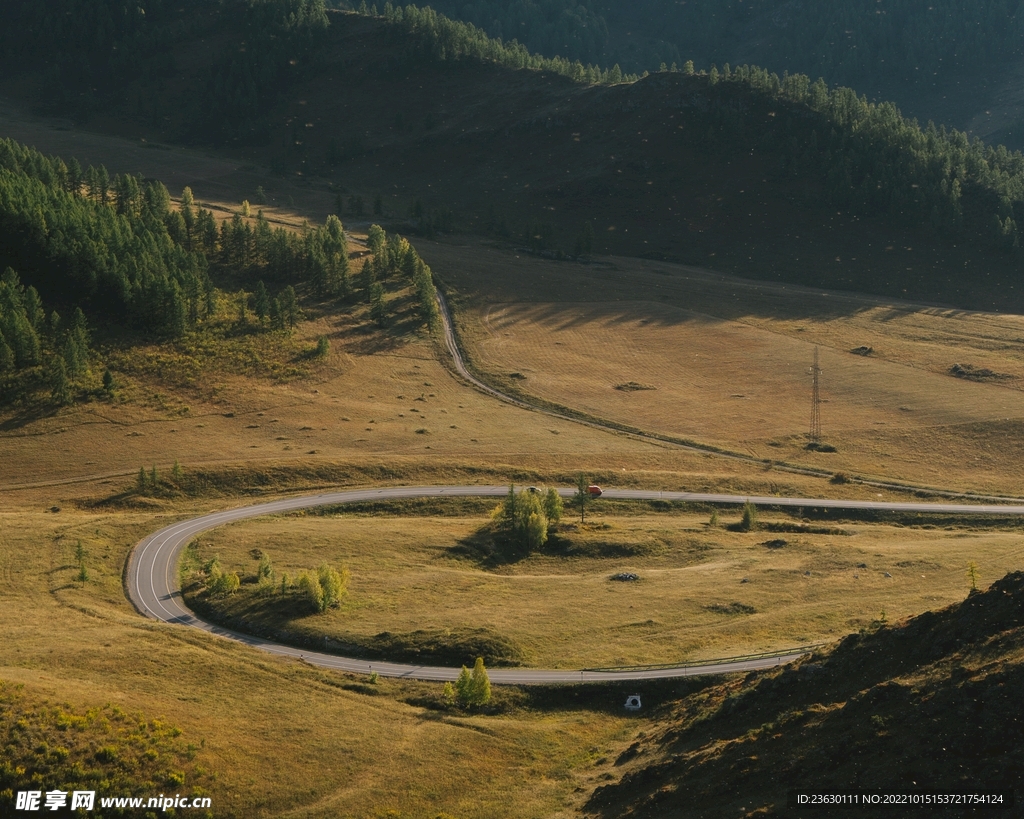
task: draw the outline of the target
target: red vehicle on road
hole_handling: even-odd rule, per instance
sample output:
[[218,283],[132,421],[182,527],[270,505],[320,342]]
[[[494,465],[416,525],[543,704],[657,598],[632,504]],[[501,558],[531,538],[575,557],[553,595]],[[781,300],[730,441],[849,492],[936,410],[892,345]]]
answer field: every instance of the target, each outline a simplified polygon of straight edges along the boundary
[[588,493],[593,497],[598,497],[603,494],[603,490],[599,486],[595,485],[589,485],[587,489]]

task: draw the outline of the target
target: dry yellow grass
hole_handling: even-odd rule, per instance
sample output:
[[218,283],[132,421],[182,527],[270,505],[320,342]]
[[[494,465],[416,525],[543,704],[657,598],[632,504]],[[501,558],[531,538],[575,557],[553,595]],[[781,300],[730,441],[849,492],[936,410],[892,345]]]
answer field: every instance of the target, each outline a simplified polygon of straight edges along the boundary
[[[165,523],[246,498],[194,502],[142,499],[134,509],[93,507],[92,502],[121,492],[141,464],[284,469],[319,464],[351,469],[356,484],[386,473],[390,482],[493,479],[516,469],[545,477],[585,471],[624,485],[815,495],[864,494],[864,490],[647,444],[498,404],[450,377],[427,339],[383,339],[329,312],[300,328],[296,344],[331,336],[332,355],[310,375],[279,378],[217,372],[187,390],[157,367],[137,374],[132,404],[87,404],[40,418],[9,412],[0,421],[0,626],[5,636],[0,678],[24,683],[32,695],[89,707],[109,702],[177,724],[188,742],[207,741],[196,761],[218,775],[212,790],[217,815],[260,816],[483,816],[556,816],[570,811],[575,787],[588,784],[596,760],[629,744],[637,723],[575,711],[452,719],[404,701],[436,694],[436,687],[388,681],[376,697],[338,687],[347,679],[279,661],[209,636],[142,620],[124,600],[120,575],[129,545]],[[468,296],[465,331],[478,366],[526,375],[522,389],[628,423],[700,437],[755,454],[925,482],[1015,492],[1020,479],[1020,318],[962,314],[739,281],[668,265],[615,259],[583,268],[483,250],[416,243],[437,273]],[[774,553],[756,544],[775,536],[707,535],[694,519],[666,538],[728,539],[691,566],[661,554],[615,562],[643,572],[643,584],[607,587],[605,563],[567,566],[543,557],[504,575],[488,575],[415,546],[406,523],[394,523],[392,563],[375,562],[367,549],[380,537],[380,521],[347,520],[346,553],[355,571],[351,615],[367,630],[420,625],[450,601],[424,596],[442,570],[460,594],[467,620],[492,617],[495,629],[521,628],[536,660],[589,663],[584,639],[618,639],[609,663],[719,654],[843,633],[886,611],[890,619],[957,599],[966,589],[962,563],[974,558],[986,583],[1019,560],[1012,534],[857,528],[851,538],[784,537],[794,544]],[[275,201],[266,211],[281,224],[325,217],[334,202],[326,188],[268,179],[234,161],[65,130],[14,112],[0,111],[4,133],[50,152],[164,180],[174,193],[188,183],[202,202],[232,211],[262,184]],[[825,430],[841,451],[831,457],[799,449],[810,405],[805,375],[814,343],[823,346]],[[549,592],[559,586],[595,600],[642,607],[595,623]],[[963,384],[943,374],[956,361],[1013,376],[990,385]],[[88,552],[89,583],[75,584],[73,552],[79,538]],[[723,615],[700,606],[748,601],[762,614]],[[493,597],[523,605],[522,624],[494,614]],[[871,571],[851,579],[851,552],[860,550]],[[615,383],[646,382],[658,390],[620,394]],[[875,359],[853,358],[846,348],[874,346]],[[253,521],[253,538],[285,523]],[[660,605],[627,598],[652,589]],[[569,633],[579,644],[552,642],[551,633]],[[450,540],[455,523],[430,523]],[[289,560],[267,544],[280,568]]]
[[[393,810],[404,816],[433,816],[440,812],[467,817],[559,815],[597,758],[618,749],[636,723],[615,717],[595,721],[586,712],[516,713],[493,717],[447,715],[404,703],[407,698],[440,696],[438,686],[383,681],[377,697],[342,688],[347,678],[276,659],[208,635],[144,620],[131,611],[120,590],[120,572],[127,545],[156,522],[146,513],[95,514],[63,511],[59,513],[5,512],[0,517],[0,585],[3,591],[0,626],[5,636],[0,679],[24,684],[30,700],[47,699],[82,709],[109,704],[181,727],[183,742],[201,746],[194,762],[214,777],[207,785],[216,816],[376,817]],[[83,585],[75,581],[74,548],[81,539],[91,580]]]
[[[463,333],[477,367],[500,378],[519,373],[512,382],[526,393],[597,416],[770,459],[954,489],[1018,494],[1023,475],[1021,437],[1024,426],[1024,316],[972,313],[730,278],[676,265],[616,258],[589,265],[550,262],[478,246],[428,245],[422,253],[465,300]],[[815,346],[820,346],[822,374],[822,423],[826,440],[839,448],[833,455],[804,450],[810,419],[810,370]],[[950,375],[953,364],[986,368],[1000,375],[981,384]],[[614,387],[631,382],[655,388],[625,392]],[[861,345],[875,350],[869,357],[850,353]]]
[[[842,526],[849,534],[807,534],[737,533],[706,526],[707,516],[661,513],[643,517],[618,517],[613,503],[582,530],[565,531],[559,555],[542,552],[515,563],[484,569],[463,544],[487,523],[487,517],[448,518],[345,515],[334,517],[289,516],[237,523],[202,536],[202,559],[217,555],[226,570],[237,571],[245,583],[239,593],[213,605],[258,622],[261,609],[272,609],[280,595],[259,596],[255,586],[256,561],[249,552],[257,548],[270,557],[279,576],[313,569],[322,562],[349,567],[352,575],[348,595],[340,610],[298,617],[286,626],[307,637],[365,641],[383,631],[406,635],[419,629],[441,632],[483,628],[520,646],[530,666],[573,668],[696,660],[831,641],[885,616],[892,620],[964,599],[970,587],[965,573],[968,561],[976,562],[989,582],[1017,566],[1023,553],[1017,532],[915,529],[859,524]],[[613,573],[638,572],[640,582],[611,582]]]

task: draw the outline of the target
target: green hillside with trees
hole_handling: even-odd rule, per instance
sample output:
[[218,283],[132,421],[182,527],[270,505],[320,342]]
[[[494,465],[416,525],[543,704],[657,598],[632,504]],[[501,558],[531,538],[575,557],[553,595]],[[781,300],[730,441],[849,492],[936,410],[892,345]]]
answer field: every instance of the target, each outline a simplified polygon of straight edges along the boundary
[[[691,61],[700,68],[741,63],[762,65],[777,73],[799,73],[854,88],[877,99],[891,99],[923,120],[932,119],[960,128],[992,104],[990,94],[1024,57],[1021,45],[1024,29],[1024,10],[1018,0],[939,0],[859,0],[838,4],[804,4],[778,0],[644,0],[627,3],[616,0],[474,0],[434,0],[432,7],[450,17],[474,24],[492,37],[516,41],[545,56],[604,66],[620,65],[624,72],[638,74]],[[1021,128],[1005,134],[1021,146]]]
[[[357,285],[350,271],[347,239],[341,221],[332,214],[322,226],[305,226],[300,232],[272,227],[263,214],[236,213],[218,225],[211,211],[197,204],[187,187],[174,209],[164,184],[127,175],[111,177],[105,167],[82,169],[78,161],[48,157],[10,140],[0,140],[0,320],[0,398],[26,397],[45,387],[56,404],[71,403],[76,385],[82,386],[98,353],[91,349],[90,324],[132,340],[177,339],[202,329],[214,320],[226,295],[213,282],[240,281],[247,285],[234,297],[238,325],[245,326],[251,309],[259,326],[282,331],[293,329],[301,314],[295,287],[313,297],[343,304],[361,300],[370,304],[375,323],[386,327],[388,314],[384,284],[402,274],[417,294],[423,321],[436,321],[431,273],[407,241],[376,226],[371,231],[372,258],[367,259]],[[107,395],[113,394],[113,379],[108,369],[101,382]]]
[[[419,229],[491,233],[546,253],[574,256],[589,228],[594,251],[636,253],[711,266],[750,276],[943,299],[970,306],[1007,302],[993,290],[1018,278],[1018,226],[1024,215],[1024,161],[1020,154],[970,138],[964,132],[905,119],[892,103],[872,103],[850,88],[746,64],[713,66],[705,71],[688,61],[644,77],[624,76],[619,68],[533,55],[523,45],[491,39],[471,24],[452,21],[428,8],[383,6],[376,16],[334,12],[311,0],[156,6],[141,21],[111,2],[109,18],[92,17],[102,38],[79,37],[83,74],[98,82],[88,104],[134,131],[140,122],[159,138],[217,143],[281,173],[320,177],[339,189],[388,190],[390,218],[413,214]],[[104,287],[125,313],[181,296],[187,324],[201,311],[202,261],[263,269],[269,281],[298,259],[320,258],[310,247],[270,238],[268,226],[256,223],[253,254],[235,248],[228,235],[218,236],[215,261],[209,257],[208,223],[195,239],[164,211],[160,192],[135,181],[136,194],[82,178],[84,194],[69,192],[58,167],[53,173],[64,193],[43,192],[40,180],[20,180],[19,202],[54,196],[62,202],[111,197],[103,219],[164,224],[140,263],[147,273],[119,270],[117,250],[103,269],[78,273],[76,280],[91,296]],[[52,106],[77,92],[69,80],[30,68],[45,49],[62,49],[71,32],[43,23],[57,10],[20,8],[28,24],[23,91],[56,85]],[[110,55],[143,38],[147,68],[125,67]],[[21,273],[40,264],[19,249],[10,265]],[[181,327],[180,310],[161,311],[155,320]],[[896,259],[900,247],[917,250],[914,259]],[[497,83],[506,91],[499,100],[487,92]],[[174,275],[161,272],[175,254]]]
[[781,0],[691,0],[685,3],[654,0],[626,3],[615,0],[479,0],[465,3],[460,0],[435,0],[431,6],[451,17],[475,24],[494,38],[515,39],[541,54],[604,64],[617,62],[630,71],[656,70],[660,62],[693,60],[700,65],[751,60],[777,71],[799,72],[858,87],[900,80],[912,83],[941,69],[972,69],[983,63],[992,66],[1021,53],[1024,11],[1016,0],[989,0],[980,3],[963,0],[856,0],[840,4],[798,4]]

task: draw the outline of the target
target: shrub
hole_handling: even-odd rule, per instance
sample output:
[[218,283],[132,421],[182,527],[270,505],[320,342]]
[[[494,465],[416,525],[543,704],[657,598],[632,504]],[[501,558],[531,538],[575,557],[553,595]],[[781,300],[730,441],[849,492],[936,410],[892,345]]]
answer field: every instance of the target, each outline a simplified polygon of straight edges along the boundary
[[314,575],[304,571],[299,577],[297,582],[297,586],[302,596],[306,598],[314,611],[319,612],[324,611],[324,592],[317,575]]
[[213,595],[221,595],[233,593],[240,587],[240,580],[237,573],[233,572],[229,573],[225,573],[221,568],[216,558],[210,562],[207,574],[206,586],[209,593]]
[[258,581],[272,581],[274,577],[274,572],[271,561],[266,554],[261,555],[257,569],[257,577]]
[[456,700],[456,694],[455,689],[452,683],[449,681],[445,683],[442,694],[442,702],[446,705],[450,706],[455,704]]
[[756,506],[752,503],[748,501],[744,505],[742,518],[740,524],[741,531],[749,532],[756,531],[758,527]]

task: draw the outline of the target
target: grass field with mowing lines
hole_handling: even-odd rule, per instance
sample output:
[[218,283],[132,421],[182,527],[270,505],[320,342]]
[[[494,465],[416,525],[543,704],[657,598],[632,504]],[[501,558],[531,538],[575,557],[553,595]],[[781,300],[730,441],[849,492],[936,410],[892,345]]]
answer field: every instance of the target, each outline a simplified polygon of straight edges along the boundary
[[[371,655],[384,649],[373,638],[380,632],[409,636],[420,629],[435,634],[462,634],[479,628],[518,647],[527,666],[571,668],[688,661],[830,641],[885,617],[891,620],[963,599],[970,587],[965,574],[968,561],[976,562],[990,581],[1014,567],[1022,554],[1017,531],[931,530],[862,524],[842,524],[843,534],[738,533],[707,526],[707,515],[669,513],[621,517],[610,502],[583,527],[566,521],[542,552],[510,563],[489,554],[490,537],[481,534],[489,519],[478,512],[464,518],[347,514],[325,517],[302,514],[241,522],[200,536],[200,560],[218,556],[225,571],[237,571],[244,584],[238,593],[211,598],[201,586],[202,575],[192,570],[186,600],[197,600],[227,621],[265,630],[286,630],[315,644],[327,637],[337,646],[354,646]],[[339,609],[323,614],[306,613],[296,593],[260,592],[256,585],[257,553],[270,557],[279,580],[325,562],[350,568],[349,593]],[[637,572],[638,582],[611,581],[620,572]]]

